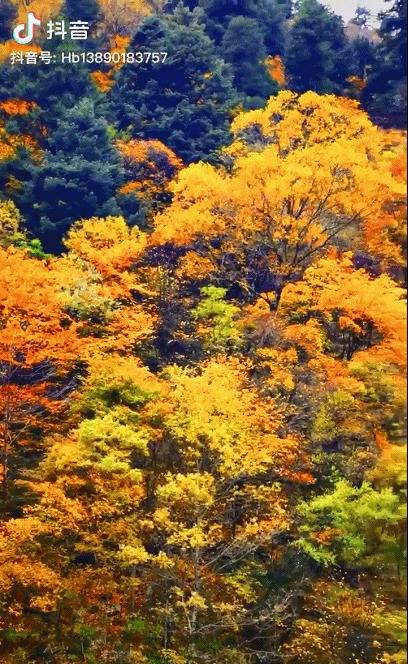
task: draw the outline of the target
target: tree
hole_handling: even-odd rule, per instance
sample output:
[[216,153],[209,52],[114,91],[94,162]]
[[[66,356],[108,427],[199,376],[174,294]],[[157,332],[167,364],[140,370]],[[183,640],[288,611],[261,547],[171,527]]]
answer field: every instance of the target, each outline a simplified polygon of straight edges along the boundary
[[12,99],[0,102],[0,182],[2,189],[7,196],[13,198],[22,187],[21,181],[27,177],[28,165],[41,158],[41,152],[35,133],[30,116],[35,116],[37,111],[36,104],[17,99]]
[[[62,63],[57,63],[50,69],[48,65],[39,61],[35,67],[26,67],[19,72],[19,76],[15,76],[15,68],[9,63],[3,64],[0,68],[0,102],[6,102],[12,100],[21,100],[31,104],[35,102],[37,108],[38,122],[42,127],[46,127],[50,130],[55,129],[66,109],[70,109],[87,96],[92,96],[93,88],[86,65],[78,65],[74,67],[68,67]],[[50,48],[60,51],[66,48],[59,43],[48,42]]]
[[149,18],[137,29],[130,47],[130,51],[149,50],[168,53],[168,59],[160,64],[125,65],[119,72],[117,82],[110,94],[111,110],[115,117],[119,129],[129,131],[133,138],[158,139],[175,151],[177,155],[187,162],[198,160],[205,157],[214,157],[216,152],[228,139],[228,117],[235,100],[230,73],[224,62],[214,55],[212,46],[196,16],[180,9],[174,16]]
[[[298,315],[314,310],[314,304],[309,298],[307,290],[316,304],[315,310],[326,316],[333,326],[330,334],[334,347],[338,349],[339,355],[350,360],[356,351],[376,346],[397,365],[403,365],[403,351],[401,344],[404,340],[405,311],[404,290],[384,274],[375,278],[363,269],[356,270],[351,259],[351,253],[340,258],[327,257],[315,262],[313,267],[305,272],[302,282],[287,286],[282,295],[281,306],[291,312],[292,303],[295,308],[299,305]],[[321,287],[322,279],[326,279],[325,286]]]
[[293,15],[293,11],[297,4],[297,0],[278,0],[277,4],[281,9],[284,13],[285,18],[288,19]]
[[[36,448],[41,430],[45,427],[51,427],[50,423],[64,404],[64,397],[69,390],[69,375],[78,358],[78,345],[75,325],[63,311],[59,301],[58,278],[56,271],[45,262],[29,256],[26,252],[10,247],[1,250],[0,273],[0,288],[2,293],[0,354],[1,469],[3,499],[8,499],[10,488],[10,478],[14,479],[18,469],[16,458],[26,446]],[[25,279],[15,279],[21,272]]]
[[100,17],[100,6],[97,0],[72,0],[65,0],[65,3],[63,7],[63,12],[69,20],[74,21],[79,21],[79,20],[87,22],[93,27]]
[[[146,39],[151,28],[155,47],[169,51],[170,80],[156,58],[140,67],[105,63],[90,76],[86,66],[44,68],[0,69],[0,661],[5,664],[84,662],[94,664],[406,664],[405,596],[406,582],[406,288],[406,135],[375,126],[356,100],[308,91],[305,95],[284,90],[253,111],[233,111],[232,142],[211,151],[211,160],[187,164],[162,139],[141,137],[156,128],[151,109],[158,109],[171,139],[189,151],[190,119],[211,108],[211,146],[221,137],[217,105],[223,68],[215,56],[225,40],[238,79],[239,36],[251,32],[258,41],[242,77],[242,90],[265,64],[273,80],[286,87],[283,56],[269,53],[266,8],[273,14],[278,3],[256,0],[205,0],[208,17],[152,2],[100,0],[121,33],[113,35],[108,47],[121,55],[129,48],[131,25]],[[359,40],[342,52],[351,63],[353,94],[364,100],[370,81],[367,44]],[[129,82],[128,120],[114,127],[113,84]],[[46,240],[60,253],[50,256],[25,228],[38,229],[45,218],[60,225]],[[192,40],[207,47],[220,69],[209,69]],[[183,39],[185,62],[173,67],[170,55]],[[194,159],[200,156],[203,134],[193,137]],[[208,41],[201,26],[218,32],[217,44]],[[106,39],[106,23],[97,23],[94,36]],[[180,91],[184,124],[177,135]],[[122,22],[124,7],[133,7],[128,23]],[[231,109],[223,96],[222,123]],[[129,54],[151,45],[132,43]],[[143,7],[149,19],[137,27]],[[120,208],[124,214],[98,214]]]
[[[332,492],[315,498],[309,503],[304,503],[299,506],[299,513],[305,522],[300,528],[300,538],[296,544],[319,562],[326,564],[332,564],[339,560],[356,567],[367,564],[377,564],[380,569],[390,563],[389,553],[393,552],[400,541],[404,547],[402,533],[405,532],[406,514],[404,503],[398,495],[388,488],[377,491],[367,483],[358,488],[353,487],[344,480],[340,480]],[[398,553],[402,560],[407,551],[403,550]]]
[[390,659],[384,651],[389,649],[394,652],[405,641],[401,631],[402,623],[402,611],[395,607],[390,610],[384,609],[381,600],[374,599],[365,593],[364,582],[355,588],[333,576],[316,580],[309,588],[303,610],[292,626],[289,640],[283,644],[282,655],[287,661],[294,664],[300,660],[306,664],[339,664],[357,657],[360,662],[402,662],[403,658]]
[[27,216],[27,226],[37,236],[43,239],[45,248],[54,251],[58,249],[63,235],[75,220],[92,216],[114,214],[119,211],[115,198],[116,189],[122,184],[122,169],[120,157],[110,141],[107,122],[96,114],[94,103],[88,99],[84,99],[76,106],[68,110],[56,129],[47,141],[47,149],[42,162],[31,167],[31,179],[21,197],[21,209]]
[[100,4],[102,16],[101,21],[104,30],[110,39],[115,35],[131,35],[138,24],[153,11],[152,2],[141,0],[101,0]]
[[0,41],[5,41],[11,39],[15,20],[17,16],[17,12],[15,7],[13,3],[9,0],[0,0]]
[[250,299],[262,293],[272,309],[279,306],[279,299],[285,284],[298,281],[307,267],[334,245],[346,243],[348,230],[359,227],[369,235],[372,220],[382,218],[384,238],[395,223],[394,213],[386,213],[389,200],[398,201],[403,193],[402,183],[393,177],[384,138],[355,103],[348,100],[308,93],[299,97],[289,92],[283,92],[270,100],[265,110],[257,110],[238,116],[232,126],[238,141],[228,149],[225,158],[226,168],[216,168],[204,163],[193,165],[181,172],[173,188],[174,198],[171,206],[156,217],[152,242],[159,245],[172,243],[209,261],[208,273],[218,285],[229,288],[232,294]]
[[285,14],[288,10],[288,2],[276,0],[239,0],[233,3],[222,0],[189,0],[186,4],[192,9],[199,7],[203,10],[207,32],[219,47],[220,46],[225,32],[231,19],[239,17],[251,18],[256,20],[264,37],[266,46],[269,54],[281,54],[284,46],[284,32],[283,25]]
[[263,44],[263,36],[261,28],[255,19],[239,16],[231,19],[222,39],[222,53],[226,61],[231,64],[234,75],[234,84],[240,94],[244,96],[244,105],[249,107],[263,105],[264,101],[277,91],[277,86],[268,74],[264,63],[266,58],[266,50]]
[[142,270],[135,270],[147,245],[147,236],[136,227],[129,228],[122,216],[82,220],[71,227],[64,241],[64,245],[68,250],[68,255],[60,258],[58,264],[63,272],[63,292],[61,299],[70,315],[82,323],[81,332],[84,338],[95,337],[95,344],[91,344],[93,354],[99,357],[114,352],[130,352],[138,344],[151,336],[156,319],[156,315],[147,298],[152,294]]
[[[37,255],[32,258],[33,247],[18,249],[12,246],[0,250],[0,286],[2,293],[0,359],[1,454],[3,497],[8,495],[10,471],[14,479],[16,471],[16,455],[28,448],[34,456],[41,447],[41,434],[45,426],[50,432],[75,385],[76,377],[74,369],[92,358],[133,347],[136,341],[149,336],[153,320],[145,308],[136,305],[132,297],[138,287],[138,279],[128,270],[145,247],[145,236],[136,229],[129,230],[122,218],[90,219],[72,229],[66,241],[70,254],[57,261]],[[12,205],[4,206],[4,233],[9,229],[15,234],[16,212]],[[24,280],[12,287],[12,283],[21,268],[24,274]]]
[[[79,645],[68,638],[68,621],[93,626],[82,648],[89,653],[117,649],[121,640],[124,653],[137,643],[137,626],[129,635],[130,619],[145,633],[144,653],[154,659],[173,651],[179,656],[210,657],[211,664],[238,653],[247,628],[272,625],[271,614],[284,616],[286,609],[272,596],[266,598],[255,575],[263,573],[258,558],[271,556],[276,542],[288,527],[284,477],[297,481],[298,440],[280,436],[281,414],[272,400],[263,401],[249,383],[239,362],[211,361],[196,371],[170,368],[159,379],[129,358],[113,357],[95,365],[87,379],[75,410],[83,416],[67,438],[56,436],[42,464],[39,479],[28,484],[41,498],[32,515],[39,520],[39,534],[48,526],[48,544],[58,552],[50,566],[59,586],[69,590],[59,601],[60,627],[57,647],[65,646],[65,653],[75,654]],[[86,552],[88,563],[81,574],[75,567],[75,561]],[[99,618],[101,609],[108,614],[117,607],[104,627]],[[24,609],[25,595],[15,599]],[[58,595],[53,600],[58,611]],[[104,608],[94,611],[101,601]],[[99,584],[102,572],[105,585]]]
[[18,21],[26,21],[27,11],[32,11],[37,16],[41,16],[43,21],[47,21],[58,15],[62,8],[63,0],[48,0],[45,6],[43,0],[30,0],[28,3],[27,0],[12,0],[14,5],[15,5],[18,13]]
[[382,21],[380,33],[386,44],[389,54],[398,68],[397,74],[404,75],[406,62],[407,23],[407,4],[406,0],[387,0],[389,3],[393,1],[393,5],[388,11],[381,14]]
[[[282,56],[285,50],[286,32],[284,21],[287,7],[276,0],[245,0],[231,3],[223,0],[194,0],[187,3],[190,9],[200,8],[203,12],[203,24],[208,35],[215,42],[218,55],[232,66],[236,76],[235,80],[240,95],[244,95],[243,101],[246,106],[258,106],[276,91],[265,75],[263,64],[266,56]],[[253,92],[248,95],[247,89],[248,85]],[[170,7],[177,6],[177,2],[170,3]],[[248,47],[243,54],[244,44]],[[240,73],[240,67],[245,70]]]
[[200,293],[202,298],[196,308],[191,311],[193,318],[199,321],[199,335],[203,337],[203,344],[206,349],[215,352],[227,351],[231,352],[235,349],[240,347],[243,341],[243,336],[236,322],[236,319],[240,311],[237,306],[226,301],[227,290],[213,286],[209,286],[201,289]]
[[343,54],[346,43],[343,20],[316,0],[302,0],[298,11],[294,18],[289,32],[286,56],[286,65],[289,78],[289,83],[294,90],[302,92],[312,90],[323,93],[339,93],[343,90],[347,74],[347,66],[343,58]]
[[[385,275],[374,276],[354,266],[351,255],[340,258],[328,257],[314,263],[313,268],[306,270],[302,282],[287,285],[282,293],[279,314],[292,322],[286,333],[295,340],[291,333],[293,322],[301,320],[303,325],[313,323],[323,336],[327,350],[319,357],[315,354],[314,365],[316,369],[319,364],[327,382],[324,392],[314,407],[315,413],[310,422],[309,435],[313,450],[324,450],[325,460],[318,474],[320,478],[335,467],[342,476],[355,483],[361,483],[375,464],[380,449],[389,439],[398,442],[403,435],[405,402],[403,379],[405,334],[405,292]],[[315,304],[311,301],[316,296]]]
[[406,58],[407,36],[407,0],[397,0],[388,11],[381,15],[382,21],[380,31],[382,40],[377,49],[377,59],[369,78],[364,99],[366,106],[379,123],[385,126],[406,127]]
[[264,25],[265,33],[265,43],[266,49],[269,55],[278,55],[283,56],[285,52],[287,35],[286,20],[289,16],[291,12],[291,0],[267,0],[260,4],[259,19],[259,24]]
[[173,151],[157,140],[137,140],[133,139],[128,141],[117,140],[117,147],[124,161],[126,183],[119,190],[118,201],[127,218],[128,223],[136,223],[144,228],[150,221],[152,215],[165,207],[171,201],[171,195],[169,187],[171,182],[176,176],[183,164]]
[[350,66],[351,76],[347,78],[347,81],[353,84],[357,92],[357,98],[362,101],[368,82],[368,78],[372,69],[376,66],[376,48],[369,40],[363,37],[358,37],[351,40],[344,51],[346,56],[352,64]]
[[48,257],[43,251],[41,243],[37,238],[30,239],[23,226],[20,212],[11,200],[0,201],[0,246],[5,248],[13,246],[26,249],[29,256],[44,259]]

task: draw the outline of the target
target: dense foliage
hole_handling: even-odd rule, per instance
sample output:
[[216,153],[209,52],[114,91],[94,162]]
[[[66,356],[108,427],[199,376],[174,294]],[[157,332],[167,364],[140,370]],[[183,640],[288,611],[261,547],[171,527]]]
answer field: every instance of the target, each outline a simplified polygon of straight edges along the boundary
[[26,2],[0,1],[0,241],[0,661],[9,664],[407,664],[406,626],[406,137],[402,127],[406,2],[396,0],[381,20],[378,41],[363,37],[368,15],[360,8],[353,25],[359,34],[351,39],[340,19],[315,0],[293,3],[276,0],[199,0],[180,3],[140,0],[47,2],[47,16],[88,19],[91,29],[87,44],[53,43],[55,49],[95,48],[118,53],[147,49],[169,52],[168,63],[11,66],[8,35],[16,16],[24,18]]
[[153,66],[148,62],[136,67],[132,64],[125,65],[121,70],[109,96],[111,112],[119,129],[127,131],[134,138],[153,138],[163,141],[186,161],[194,161],[211,156],[229,139],[229,117],[236,100],[232,84],[232,76],[224,61],[214,55],[212,43],[205,33],[198,16],[179,6],[175,13],[169,17],[163,18],[158,16],[149,18],[136,30],[129,47],[133,51],[150,49],[155,52],[170,51],[169,61]]

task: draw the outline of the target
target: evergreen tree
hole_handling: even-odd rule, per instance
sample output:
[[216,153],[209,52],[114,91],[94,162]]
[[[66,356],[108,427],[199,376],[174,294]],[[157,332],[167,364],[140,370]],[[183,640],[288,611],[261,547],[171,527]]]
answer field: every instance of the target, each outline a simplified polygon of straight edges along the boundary
[[347,75],[347,63],[345,63],[344,52],[346,41],[342,19],[329,10],[317,0],[302,0],[289,34],[287,49],[286,66],[291,86],[294,90],[302,92],[309,90],[325,93],[342,93]]
[[214,46],[209,38],[205,35],[199,14],[180,7],[173,16],[151,17],[142,23],[135,34],[129,50],[133,52],[138,51],[168,52],[168,58],[159,64],[143,63],[137,66],[130,64],[123,66],[110,96],[111,108],[119,129],[128,131],[134,138],[156,138],[172,148],[186,163],[213,156],[221,145],[228,142],[230,113],[237,99],[232,83],[232,72],[214,52]]
[[226,60],[231,64],[234,74],[234,82],[238,92],[246,97],[246,106],[262,106],[267,98],[277,92],[277,86],[267,73],[264,63],[267,54],[265,49],[262,30],[255,19],[239,16],[231,19],[222,42],[222,49]]
[[[96,90],[90,79],[89,73],[85,65],[70,66],[62,63],[48,65],[39,61],[36,66],[19,67],[17,71],[8,61],[0,65],[0,102],[12,99],[18,99],[36,103],[36,107],[28,114],[5,117],[7,132],[12,135],[29,135],[42,150],[48,150],[50,138],[63,120],[68,109],[72,109],[81,99],[94,95],[97,100]],[[22,190],[28,195],[26,183],[32,182],[33,174],[37,172],[39,162],[33,163],[31,151],[20,146],[11,159],[2,160],[0,172],[0,186],[4,186],[10,179],[20,184],[9,193],[16,203],[20,201]],[[56,40],[47,43],[50,50],[54,52],[73,49],[72,44],[66,43],[62,44]],[[28,212],[30,219],[34,216],[30,208]],[[38,220],[34,222],[34,227],[38,226]]]
[[265,44],[268,55],[283,55],[285,51],[286,41],[286,31],[285,21],[290,16],[291,10],[291,2],[286,0],[281,1],[277,0],[262,0],[257,14],[253,17],[257,19],[260,26],[264,31]]
[[380,15],[382,19],[380,34],[384,41],[384,45],[387,49],[388,55],[393,62],[397,69],[397,73],[401,76],[406,75],[407,28],[407,0],[385,0],[393,3],[392,7],[386,12]]
[[406,94],[407,34],[407,0],[386,0],[393,3],[388,11],[380,15],[382,19],[380,34],[382,40],[377,49],[377,58],[372,70],[365,96],[365,104],[378,123],[388,126],[406,127],[406,116],[407,98]]
[[5,41],[12,38],[13,25],[17,15],[16,7],[8,0],[0,0],[0,41]]
[[49,139],[44,159],[40,164],[31,166],[31,180],[28,184],[19,204],[25,215],[29,230],[42,239],[47,251],[59,250],[61,238],[74,221],[85,218],[115,214],[120,212],[115,197],[116,189],[122,182],[122,171],[121,162],[118,154],[111,144],[106,121],[95,114],[95,106],[92,100],[84,99],[66,113]]
[[79,20],[88,22],[91,25],[95,24],[100,14],[100,7],[97,0],[65,0],[63,12],[67,18],[73,21],[77,21]]
[[198,5],[203,9],[206,19],[206,29],[210,37],[214,40],[217,45],[220,45],[226,30],[231,19],[236,16],[241,16],[252,17],[256,13],[258,2],[257,0],[236,0],[234,3],[227,0],[199,0]]
[[[39,61],[36,66],[19,67],[17,76],[16,67],[6,63],[0,66],[0,101],[14,98],[36,102],[39,108],[39,120],[51,130],[58,126],[60,117],[65,113],[67,108],[71,108],[86,96],[90,96],[94,88],[87,69],[85,65],[70,66],[65,63],[58,62],[51,66]],[[47,42],[47,48],[52,51],[73,50],[72,44],[62,45],[57,42]]]
[[278,6],[284,14],[285,18],[287,19],[291,17],[293,12],[294,4],[293,0],[277,0],[277,4]]
[[[275,55],[283,53],[285,40],[284,21],[290,14],[291,0],[234,0],[234,3],[229,0],[185,0],[185,4],[191,9],[198,7],[203,9],[206,31],[218,46],[222,45],[223,38],[232,18],[240,16],[255,19],[262,33],[268,54]],[[173,7],[174,7],[178,0],[174,0]]]
[[[218,55],[233,67],[238,94],[246,106],[259,106],[272,94],[276,92],[276,87],[263,66],[263,61],[267,55],[283,55],[285,50],[286,31],[285,20],[288,9],[288,2],[281,3],[277,0],[213,0],[185,0],[186,6],[193,10],[197,8],[202,9],[205,31],[215,44]],[[178,0],[168,4],[169,11],[177,6]]]
[[346,62],[350,62],[350,73],[359,77],[365,79],[374,66],[376,61],[376,50],[374,45],[366,38],[359,36],[358,38],[352,39],[346,47],[345,51]]

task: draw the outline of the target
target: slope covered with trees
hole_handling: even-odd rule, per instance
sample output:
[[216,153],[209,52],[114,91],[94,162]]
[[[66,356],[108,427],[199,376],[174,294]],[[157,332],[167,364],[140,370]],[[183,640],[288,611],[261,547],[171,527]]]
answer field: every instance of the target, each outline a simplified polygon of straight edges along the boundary
[[[179,4],[130,0],[48,3],[48,15],[72,17],[83,10],[92,27],[86,44],[52,42],[54,49],[98,49],[122,54],[140,49],[169,50],[168,63],[11,66],[8,35],[16,15],[23,16],[25,3],[3,0],[0,29],[0,280],[0,662],[13,664],[406,664],[406,135],[401,129],[402,44],[406,38],[403,3],[396,2],[382,19],[379,42],[349,38],[340,19],[314,0],[297,3],[259,0],[231,3],[209,0]],[[243,42],[250,34],[253,41],[244,61]],[[355,23],[359,30],[367,18],[360,9]]]

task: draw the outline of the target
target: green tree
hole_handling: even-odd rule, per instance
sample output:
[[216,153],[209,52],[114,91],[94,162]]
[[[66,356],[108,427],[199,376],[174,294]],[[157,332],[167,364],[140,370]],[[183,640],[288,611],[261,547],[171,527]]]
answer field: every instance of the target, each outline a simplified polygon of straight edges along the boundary
[[336,483],[334,490],[299,505],[298,512],[303,522],[300,528],[300,537],[297,542],[297,546],[317,562],[324,565],[342,564],[357,569],[365,566],[384,571],[392,565],[399,575],[406,557],[406,509],[404,492],[400,495],[389,487],[377,490],[366,481],[358,489],[342,478]]
[[394,2],[388,11],[380,15],[382,22],[380,33],[388,49],[390,55],[393,59],[398,69],[398,73],[402,76],[405,72],[406,66],[407,21],[407,0],[385,0],[388,2]]
[[[395,0],[389,10],[380,15],[382,19],[380,34],[382,41],[377,48],[377,58],[370,75],[367,88],[365,92],[365,104],[378,123],[387,126],[406,127],[406,109],[407,105],[406,84],[406,60],[407,40],[407,0]],[[394,0],[386,0],[391,3]]]
[[[86,65],[69,66],[65,63],[58,63],[51,66],[39,61],[36,66],[21,67],[16,76],[16,68],[7,63],[0,65],[0,101],[10,99],[20,99],[36,103],[39,108],[37,113],[39,122],[51,130],[55,129],[59,124],[61,116],[86,96],[91,96],[94,90]],[[49,50],[57,51],[72,50],[73,46],[68,41],[63,47],[59,41],[47,42]]]
[[13,24],[16,18],[17,13],[15,6],[8,0],[0,0],[0,41],[5,41],[12,38]]
[[239,94],[245,96],[245,106],[263,106],[266,98],[277,92],[277,85],[267,73],[264,63],[267,54],[265,48],[262,29],[255,19],[238,16],[231,19],[222,41],[222,51],[227,62],[231,64],[234,74],[234,82]]
[[302,0],[289,33],[287,48],[286,65],[290,86],[296,91],[312,90],[323,93],[338,93],[343,90],[347,73],[346,65],[344,61],[344,52],[346,41],[342,19],[336,15],[316,0]]
[[[284,55],[286,35],[285,20],[288,10],[288,3],[281,3],[276,0],[237,0],[233,2],[225,0],[188,0],[184,3],[191,9],[200,9],[203,13],[203,23],[206,32],[215,44],[218,56],[231,65],[235,76],[235,82],[239,95],[245,106],[254,107],[262,105],[270,95],[276,93],[276,86],[265,70],[264,62],[267,55]],[[178,0],[169,4],[169,9],[177,7]]]
[[375,65],[376,59],[376,50],[374,45],[367,39],[363,37],[358,37],[350,41],[346,48],[345,53],[347,54],[347,58],[350,63],[350,70],[353,75],[356,75],[364,79]]
[[100,7],[97,0],[65,0],[63,12],[70,20],[75,21],[79,20],[88,22],[92,25],[97,21],[100,15]]
[[195,309],[192,310],[192,317],[201,323],[201,334],[205,348],[211,351],[216,351],[225,350],[229,352],[239,347],[242,343],[242,334],[239,329],[235,320],[239,312],[239,308],[235,305],[230,303],[226,300],[227,289],[214,286],[208,286],[201,289],[201,300]]
[[72,109],[68,110],[47,142],[47,150],[41,163],[32,165],[30,170],[31,178],[21,198],[21,209],[25,214],[29,230],[42,239],[46,250],[59,250],[61,238],[75,220],[96,216],[113,215],[120,211],[115,199],[116,188],[122,183],[122,169],[120,157],[110,141],[107,122],[96,114],[93,100],[84,99]]
[[214,46],[205,34],[198,14],[189,12],[184,8],[179,8],[174,15],[148,18],[137,30],[130,46],[130,51],[141,51],[168,52],[167,60],[160,64],[145,63],[138,66],[131,64],[123,66],[110,96],[111,109],[119,129],[128,131],[134,138],[157,138],[170,147],[187,162],[213,157],[222,144],[228,142],[230,113],[235,103],[235,94],[232,84],[232,75],[228,67],[214,52]]
[[285,24],[286,19],[290,16],[291,10],[291,2],[287,0],[264,0],[261,4],[258,14],[260,25],[264,27],[265,35],[265,45],[269,55],[283,55],[285,51],[287,32]]
[[[269,52],[273,54],[279,53],[283,46],[283,24],[285,16],[289,14],[289,7],[291,3],[286,0],[236,0],[232,2],[228,0],[187,0],[186,4],[192,9],[199,6],[204,11],[206,28],[209,35],[219,46],[230,21],[233,17],[242,16],[255,19],[263,33]],[[273,45],[271,51],[269,45]]]

